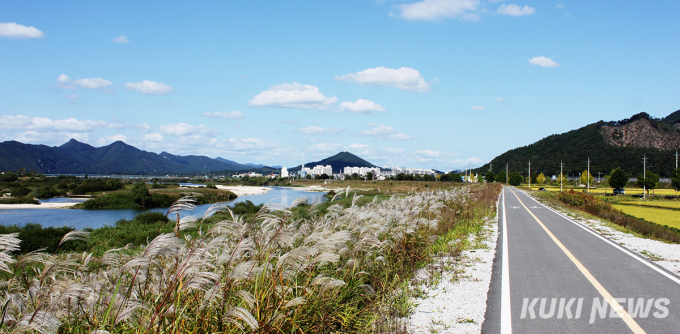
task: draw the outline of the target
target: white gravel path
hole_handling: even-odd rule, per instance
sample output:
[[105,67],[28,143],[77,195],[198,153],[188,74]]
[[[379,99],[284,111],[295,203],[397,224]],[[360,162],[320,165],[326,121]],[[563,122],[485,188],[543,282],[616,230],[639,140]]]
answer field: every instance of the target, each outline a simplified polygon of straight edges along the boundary
[[[623,246],[643,256],[653,262],[676,274],[680,274],[680,244],[671,244],[660,241],[638,237],[630,233],[621,232],[610,226],[612,223],[605,222],[599,219],[586,219],[583,214],[552,206],[546,203],[541,202],[545,205],[568,216],[572,219],[589,227],[602,235]],[[531,197],[540,202],[538,199],[528,194]]]
[[[415,333],[480,333],[485,314],[487,297],[492,273],[492,268],[498,234],[497,218],[487,222],[484,235],[480,238],[486,247],[464,251],[451,270],[444,272],[437,284],[431,286],[423,285],[419,287],[425,291],[426,298],[412,300],[417,306],[414,313],[410,318],[410,332]],[[417,279],[429,279],[428,270],[422,269],[417,275]],[[443,258],[432,266],[438,266],[444,263],[453,262],[451,258]],[[474,245],[474,234],[470,242]]]

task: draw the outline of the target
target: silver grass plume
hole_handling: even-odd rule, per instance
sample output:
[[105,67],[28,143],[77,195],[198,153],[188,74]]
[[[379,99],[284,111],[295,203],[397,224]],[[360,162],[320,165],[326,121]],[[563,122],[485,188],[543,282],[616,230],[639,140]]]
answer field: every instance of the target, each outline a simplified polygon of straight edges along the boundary
[[20,244],[21,240],[18,239],[18,233],[14,233],[10,234],[4,234],[0,235],[0,270],[12,273],[11,269],[9,268],[8,264],[12,264],[16,262],[10,255],[11,252],[16,251],[20,249]]
[[90,232],[89,232],[82,230],[75,230],[68,233],[62,238],[57,247],[58,248],[64,243],[68,241],[74,240],[75,241],[88,241]]

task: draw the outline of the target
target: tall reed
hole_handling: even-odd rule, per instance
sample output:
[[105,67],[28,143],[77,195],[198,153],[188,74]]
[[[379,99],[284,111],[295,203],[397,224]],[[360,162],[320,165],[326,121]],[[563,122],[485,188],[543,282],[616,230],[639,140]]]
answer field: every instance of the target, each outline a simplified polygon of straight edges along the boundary
[[[365,332],[374,330],[380,303],[429,256],[427,249],[439,233],[455,226],[456,221],[488,213],[498,192],[492,185],[474,188],[464,187],[411,194],[357,205],[361,195],[347,191],[334,197],[348,199],[346,206],[334,202],[310,205],[304,218],[298,218],[288,206],[266,205],[247,219],[231,212],[225,204],[216,204],[201,218],[185,216],[176,221],[175,232],[160,235],[136,251],[128,247],[108,250],[101,258],[88,253],[54,255],[41,252],[32,252],[15,258],[11,254],[20,245],[16,235],[0,235],[0,269],[11,274],[0,285],[0,332],[79,333],[228,333],[240,332],[289,333]],[[193,204],[189,199],[181,199],[168,211],[173,221]],[[202,224],[215,212],[226,212],[229,218],[214,224]],[[87,233],[71,232],[61,243],[85,238]]]

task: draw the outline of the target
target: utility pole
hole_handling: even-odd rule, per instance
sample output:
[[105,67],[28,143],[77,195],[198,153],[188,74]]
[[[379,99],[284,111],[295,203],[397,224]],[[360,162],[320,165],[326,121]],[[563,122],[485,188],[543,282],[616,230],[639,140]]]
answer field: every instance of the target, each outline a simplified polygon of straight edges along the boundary
[[586,178],[587,176],[587,185],[588,193],[590,193],[590,161],[589,157],[587,161],[588,165],[588,168]]
[[563,189],[563,167],[564,165],[562,161],[560,163],[560,190],[562,193]]
[[676,150],[675,157],[676,157],[675,168],[677,171],[678,167],[678,150]]
[[[489,171],[492,171],[492,164],[490,161],[490,164]],[[677,150],[676,153],[677,155]],[[677,163],[675,164],[677,165]],[[677,170],[677,166],[676,167]]]
[[506,163],[506,184],[510,183],[509,182],[508,167],[508,163]]
[[643,198],[646,198],[646,159],[646,155],[647,154],[643,155]]
[[528,184],[530,189],[531,187],[531,164],[530,159],[528,165],[529,165],[528,170],[528,181],[529,179]]

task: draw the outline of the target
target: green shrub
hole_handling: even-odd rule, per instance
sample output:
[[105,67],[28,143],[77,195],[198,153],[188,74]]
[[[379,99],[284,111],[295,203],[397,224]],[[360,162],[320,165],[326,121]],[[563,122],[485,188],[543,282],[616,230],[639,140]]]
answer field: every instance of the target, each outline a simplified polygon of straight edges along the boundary
[[29,195],[31,197],[44,198],[48,198],[57,197],[62,195],[62,193],[55,189],[51,186],[45,185],[33,190]]
[[237,203],[232,206],[230,206],[230,209],[236,214],[242,215],[247,214],[252,214],[256,213],[261,209],[263,205],[257,205],[253,204],[250,200],[246,200],[245,202],[241,202]]
[[15,188],[11,189],[11,195],[15,197],[27,196],[32,190],[28,188],[24,187],[20,187],[22,188]]
[[[21,241],[19,253],[26,253],[38,250],[44,248],[47,253],[55,253],[58,245],[64,235],[74,230],[72,227],[48,227],[44,228],[39,224],[29,223],[20,227],[16,225],[10,226],[0,226],[0,234],[14,233],[19,232],[18,237]],[[76,250],[83,250],[86,243],[81,241],[72,241],[62,245],[59,249],[67,251]]]
[[153,224],[158,223],[165,223],[170,221],[163,213],[159,212],[143,212],[145,213],[138,214],[133,220],[134,223],[145,225]]

